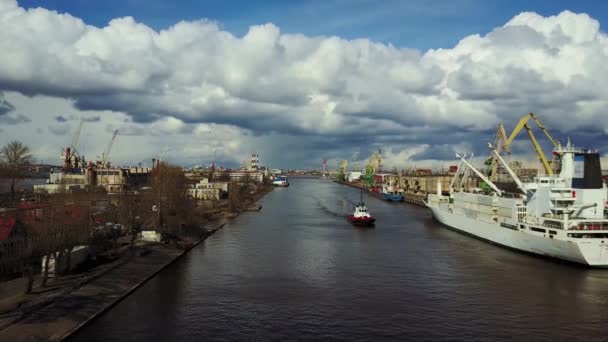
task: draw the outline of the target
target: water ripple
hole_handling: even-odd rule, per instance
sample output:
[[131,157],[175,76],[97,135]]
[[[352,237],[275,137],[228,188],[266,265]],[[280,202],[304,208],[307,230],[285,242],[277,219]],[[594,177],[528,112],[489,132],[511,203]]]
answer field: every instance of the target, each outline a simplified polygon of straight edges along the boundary
[[602,340],[606,335],[605,323],[608,319],[608,271],[583,269],[502,249],[443,228],[432,220],[426,209],[409,205],[391,204],[370,198],[364,199],[379,222],[374,230],[356,230],[343,219],[359,196],[358,190],[329,182],[293,179],[289,189],[278,189],[264,199],[262,212],[243,215],[194,250],[185,258],[163,272],[76,336],[74,340],[91,341],[123,340],[138,341],[153,340],[266,341],[489,341],[504,340],[549,341]]

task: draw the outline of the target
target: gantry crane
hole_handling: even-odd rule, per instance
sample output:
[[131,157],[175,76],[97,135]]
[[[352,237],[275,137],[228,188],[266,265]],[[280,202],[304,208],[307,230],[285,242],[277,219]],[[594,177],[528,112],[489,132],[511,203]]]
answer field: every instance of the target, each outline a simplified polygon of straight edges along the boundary
[[111,139],[103,154],[102,159],[102,167],[107,167],[107,163],[109,159],[109,156],[112,146],[119,131],[118,129],[116,130],[115,130]]
[[67,171],[71,171],[75,168],[79,168],[84,162],[83,158],[78,155],[77,147],[84,122],[85,121],[81,120],[79,125],[73,138],[72,142],[70,146],[64,149],[63,153],[64,165],[64,169]]
[[[543,166],[544,170],[547,175],[554,175],[554,172],[541,147],[533,133],[528,121],[532,119],[554,146],[557,147],[558,143],[554,140],[547,130],[533,113],[529,113],[520,119],[511,134],[507,138],[507,135],[503,125],[499,124],[492,146],[493,146],[499,154],[504,150],[509,154],[511,153],[510,145],[524,127],[534,147],[538,158]],[[490,171],[490,176],[491,180],[496,180],[498,176],[497,173],[498,158],[493,154],[488,160]]]

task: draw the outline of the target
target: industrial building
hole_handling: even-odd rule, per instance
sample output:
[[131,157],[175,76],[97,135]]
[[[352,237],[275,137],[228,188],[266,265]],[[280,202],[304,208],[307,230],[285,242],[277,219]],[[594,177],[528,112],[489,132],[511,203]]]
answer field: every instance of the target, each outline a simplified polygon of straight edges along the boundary
[[226,196],[228,192],[228,182],[209,182],[208,179],[202,179],[199,183],[193,184],[187,189],[187,193],[188,197],[195,199],[206,200],[218,200]]

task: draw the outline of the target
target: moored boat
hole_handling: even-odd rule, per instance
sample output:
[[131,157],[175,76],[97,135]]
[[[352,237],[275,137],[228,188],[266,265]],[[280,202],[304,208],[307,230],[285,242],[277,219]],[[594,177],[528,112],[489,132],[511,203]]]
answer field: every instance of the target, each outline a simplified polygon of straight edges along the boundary
[[290,185],[286,176],[275,176],[272,183],[274,186],[281,187],[287,187]]
[[388,201],[401,202],[405,199],[402,193],[397,191],[397,189],[393,186],[388,184],[384,184],[382,188],[382,194],[384,199]]

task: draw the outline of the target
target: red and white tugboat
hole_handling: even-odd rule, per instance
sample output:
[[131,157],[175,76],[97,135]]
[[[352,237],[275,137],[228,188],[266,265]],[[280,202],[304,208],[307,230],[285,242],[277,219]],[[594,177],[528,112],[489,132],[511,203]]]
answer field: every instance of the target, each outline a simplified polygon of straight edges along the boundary
[[357,226],[373,226],[375,222],[375,218],[370,214],[365,204],[362,199],[362,191],[361,193],[361,201],[355,206],[353,214],[347,217],[348,221]]

